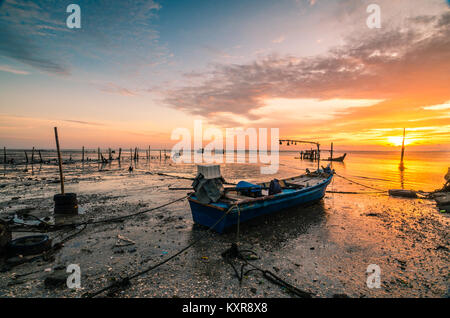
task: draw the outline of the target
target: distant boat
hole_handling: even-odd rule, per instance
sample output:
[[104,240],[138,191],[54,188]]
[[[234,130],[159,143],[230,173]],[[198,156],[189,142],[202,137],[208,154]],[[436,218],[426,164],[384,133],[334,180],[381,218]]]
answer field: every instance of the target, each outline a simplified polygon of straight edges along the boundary
[[342,162],[343,162],[347,154],[345,152],[344,155],[343,155],[339,157],[335,157],[333,158],[329,157],[328,159],[324,159],[324,161]]
[[[240,215],[240,223],[242,223],[259,216],[276,212],[291,207],[314,202],[320,200],[324,197],[326,189],[332,180],[333,176],[333,171],[328,167],[323,170],[294,177],[280,180],[281,192],[276,194],[269,195],[267,190],[270,186],[270,182],[256,184],[252,184],[242,181],[234,188],[226,188],[225,193],[219,201],[206,204],[199,201],[195,194],[190,194],[188,198],[194,222],[211,228],[215,224],[213,229],[217,232],[221,233],[226,229],[238,223],[238,215]],[[228,214],[224,217],[224,213],[230,209],[232,208]]]

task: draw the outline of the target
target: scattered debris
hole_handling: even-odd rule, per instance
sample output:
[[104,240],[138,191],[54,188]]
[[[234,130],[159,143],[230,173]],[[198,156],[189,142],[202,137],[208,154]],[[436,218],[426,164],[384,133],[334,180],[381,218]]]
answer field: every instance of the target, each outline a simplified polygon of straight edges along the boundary
[[[136,244],[136,242],[123,236],[119,234],[118,235],[118,240],[115,246],[116,247],[122,247]],[[125,243],[120,243],[122,242],[127,242]]]

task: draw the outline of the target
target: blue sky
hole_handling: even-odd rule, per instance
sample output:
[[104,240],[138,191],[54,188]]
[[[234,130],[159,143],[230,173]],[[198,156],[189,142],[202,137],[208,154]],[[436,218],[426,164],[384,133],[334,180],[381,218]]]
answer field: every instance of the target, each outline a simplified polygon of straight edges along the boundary
[[[417,46],[429,45],[446,30],[449,7],[443,0],[381,0],[383,29],[370,31],[366,25],[368,0],[259,0],[109,1],[103,0],[59,1],[0,0],[0,131],[5,143],[18,146],[46,144],[48,135],[37,136],[33,131],[43,131],[55,124],[68,128],[71,144],[79,144],[76,131],[82,130],[93,145],[110,143],[113,135],[118,142],[126,143],[133,138],[138,138],[139,142],[168,143],[171,130],[176,127],[190,127],[195,118],[203,119],[212,125],[284,126],[290,136],[310,134],[312,138],[332,138],[327,130],[312,133],[309,129],[294,131],[302,114],[314,121],[315,126],[328,127],[328,121],[348,113],[361,112],[376,104],[382,110],[384,101],[410,98],[404,89],[387,89],[378,83],[394,83],[385,72],[392,60],[375,61],[374,56],[386,56],[395,50],[398,68],[403,64]],[[76,2],[81,8],[81,29],[67,29],[66,24],[66,6]],[[450,98],[439,91],[436,98],[420,96],[424,100],[415,107],[445,104]],[[356,81],[341,77],[341,70],[361,71]],[[348,130],[343,129],[342,142],[357,128],[350,119],[344,119],[349,126]],[[280,114],[280,109],[296,112],[295,121],[289,121]],[[377,72],[388,80],[368,80],[368,72]],[[440,124],[447,111],[444,106],[444,111],[429,117],[438,117],[438,123],[428,122],[427,126]],[[351,92],[344,83],[364,83],[364,87],[356,87]],[[313,113],[314,109],[329,110],[325,117]],[[323,74],[323,79],[317,77],[301,80],[312,74]],[[378,129],[388,125],[382,122],[372,129]],[[374,43],[380,46],[381,54],[373,47]],[[444,54],[434,49],[431,54]],[[363,63],[367,68],[363,70],[358,69]],[[343,87],[336,87],[338,79]],[[363,54],[371,58],[370,64]],[[374,51],[368,53],[366,47]]]

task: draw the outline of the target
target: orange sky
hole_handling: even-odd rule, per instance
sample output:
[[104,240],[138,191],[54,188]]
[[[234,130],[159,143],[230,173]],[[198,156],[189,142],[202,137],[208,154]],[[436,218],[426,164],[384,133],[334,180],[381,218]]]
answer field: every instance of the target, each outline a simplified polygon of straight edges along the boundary
[[366,25],[367,14],[364,2],[351,0],[339,1],[282,1],[278,3],[264,1],[237,8],[232,1],[220,10],[198,2],[198,20],[192,21],[190,8],[154,2],[134,18],[152,23],[112,23],[124,20],[122,15],[140,8],[141,1],[112,10],[105,17],[102,10],[95,11],[99,25],[87,25],[80,31],[66,29],[64,23],[55,18],[54,7],[27,6],[26,2],[5,0],[0,11],[3,28],[0,34],[0,143],[8,148],[54,148],[53,126],[59,126],[62,148],[135,147],[170,148],[176,141],[169,140],[172,132],[177,127],[192,129],[195,119],[202,119],[206,126],[222,128],[231,127],[280,128],[280,137],[317,141],[327,146],[332,140],[337,150],[395,150],[406,127],[408,148],[418,150],[450,150],[450,9],[444,0],[379,1],[383,19],[381,29],[369,29]]

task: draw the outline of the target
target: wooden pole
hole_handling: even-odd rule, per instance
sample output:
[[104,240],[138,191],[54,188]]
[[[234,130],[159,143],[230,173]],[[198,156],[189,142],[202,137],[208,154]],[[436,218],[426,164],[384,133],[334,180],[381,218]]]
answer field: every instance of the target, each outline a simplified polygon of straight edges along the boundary
[[132,148],[130,148],[130,161],[134,160],[133,159],[133,155]]
[[120,147],[119,150],[118,161],[122,160],[121,159],[121,153],[122,149]]
[[43,161],[40,149],[38,152],[39,153],[40,163],[44,162]]
[[160,150],[160,158],[159,158],[161,162],[162,158],[161,160],[162,154],[161,148]]
[[33,164],[34,162],[34,146],[32,149],[31,163]]
[[28,160],[27,152],[25,151],[24,150],[26,162],[26,163],[30,162]]
[[332,161],[333,158],[333,142],[331,142],[331,146],[330,157]]
[[4,163],[6,163],[6,147],[4,147]]
[[59,165],[60,178],[61,188],[61,194],[65,195],[64,194],[64,181],[62,168],[62,164],[60,148],[58,135],[57,128],[58,127],[54,127],[55,137],[56,142],[58,159]]
[[82,162],[84,162],[84,160],[85,154],[84,156],[85,152],[85,149],[83,145],[82,148]]
[[112,155],[111,148],[108,149],[109,155],[108,161],[109,159],[111,162],[112,158]]
[[318,169],[320,168],[320,146],[321,145],[317,144],[317,155]]
[[403,169],[404,167],[404,162],[403,164],[404,157],[405,145],[405,141],[406,129],[404,128],[402,144],[401,156],[400,169]]
[[101,159],[100,152],[100,147],[98,147],[98,159],[99,163]]
[[149,155],[149,160],[151,160],[151,149],[149,145],[149,151],[148,149]]

